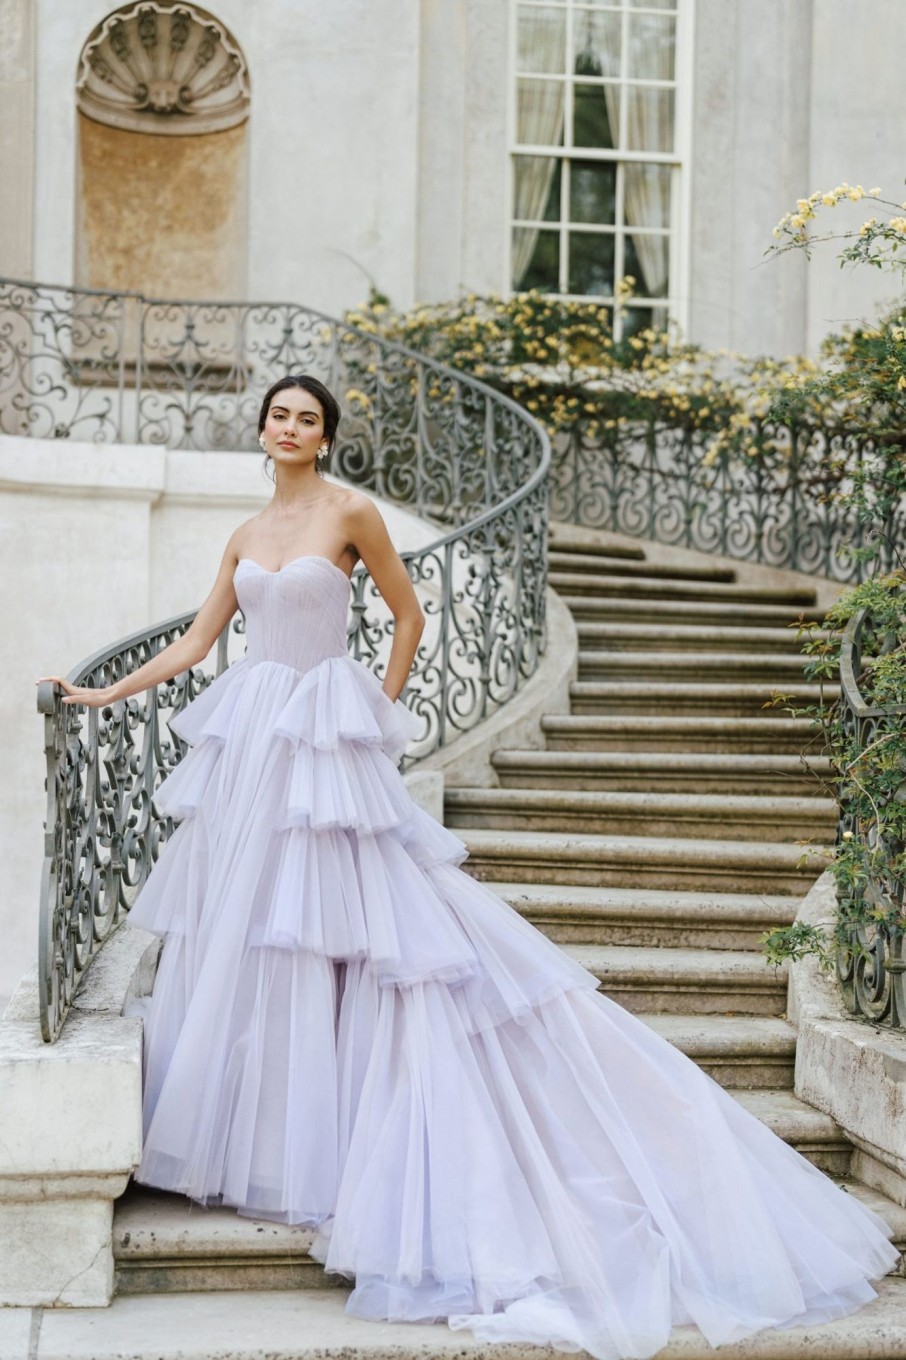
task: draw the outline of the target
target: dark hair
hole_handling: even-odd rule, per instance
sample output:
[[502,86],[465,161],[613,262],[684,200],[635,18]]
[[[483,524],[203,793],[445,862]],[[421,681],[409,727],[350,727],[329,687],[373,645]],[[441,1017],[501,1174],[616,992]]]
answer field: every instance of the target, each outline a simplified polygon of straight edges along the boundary
[[273,398],[281,391],[294,388],[305,390],[317,399],[322,409],[324,432],[328,442],[328,451],[326,457],[320,461],[320,470],[325,467],[335,446],[337,430],[341,414],[339,405],[335,398],[325,385],[316,378],[303,374],[285,376],[277,381],[269,388],[264,397],[260,408],[258,422],[258,434],[262,433]]

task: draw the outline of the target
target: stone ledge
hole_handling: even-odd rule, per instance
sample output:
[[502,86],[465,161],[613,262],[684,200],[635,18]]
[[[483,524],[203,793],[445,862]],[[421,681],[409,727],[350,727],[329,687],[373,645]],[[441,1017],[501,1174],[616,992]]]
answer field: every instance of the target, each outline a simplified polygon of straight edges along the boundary
[[[117,1297],[110,1309],[44,1314],[31,1351],[21,1344],[29,1334],[20,1314],[0,1315],[0,1353],[4,1360],[212,1360],[347,1360],[352,1355],[374,1360],[429,1360],[433,1357],[502,1360],[554,1360],[562,1354],[546,1346],[529,1348],[517,1343],[490,1345],[475,1341],[468,1332],[454,1332],[445,1325],[374,1323],[345,1315],[343,1291],[297,1291],[270,1293],[248,1292]],[[720,1360],[900,1360],[906,1353],[906,1283],[889,1278],[878,1285],[879,1297],[852,1316],[825,1325],[766,1331],[719,1349]],[[715,1353],[694,1327],[677,1328],[657,1360],[713,1360]]]
[[[788,996],[788,1015],[798,1028],[794,1092],[800,1097],[837,1120],[856,1148],[852,1170],[861,1180],[906,1207],[906,1035],[853,1019],[845,1009],[833,977],[825,974],[812,956],[791,966]],[[802,901],[797,919],[816,926],[831,922],[835,911],[835,887],[830,873],[824,873]]]

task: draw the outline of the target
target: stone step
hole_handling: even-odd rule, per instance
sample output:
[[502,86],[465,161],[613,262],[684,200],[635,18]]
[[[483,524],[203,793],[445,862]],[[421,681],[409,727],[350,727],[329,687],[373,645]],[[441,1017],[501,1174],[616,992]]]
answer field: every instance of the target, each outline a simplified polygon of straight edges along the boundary
[[793,923],[798,904],[796,896],[707,892],[534,883],[492,882],[487,885],[555,942],[761,951],[761,936],[768,930]]
[[585,646],[578,653],[578,679],[583,682],[620,680],[625,681],[695,683],[709,684],[762,683],[769,689],[785,690],[788,684],[803,684],[806,658],[796,654],[786,655],[782,652],[763,654],[757,650],[694,653],[668,650],[607,650]]
[[833,771],[827,758],[813,758],[805,769],[799,756],[786,754],[730,754],[564,750],[499,750],[490,757],[501,786],[553,790],[610,790],[688,794],[765,794],[789,796],[824,797],[825,789],[817,775],[829,780]]
[[736,573],[731,569],[706,565],[698,566],[682,566],[670,564],[656,564],[644,559],[620,559],[588,551],[566,551],[551,546],[548,555],[548,565],[552,585],[554,577],[583,582],[590,578],[619,577],[628,583],[636,579],[649,580],[655,583],[662,581],[675,582],[730,584],[736,581]]
[[[803,664],[795,626],[781,627],[750,627],[723,625],[700,625],[675,623],[613,622],[580,622],[576,624],[580,650],[627,651],[633,653],[651,651],[655,652],[732,653],[749,650],[758,654],[792,654]],[[815,632],[815,638],[823,636],[820,632]]]
[[734,1090],[768,1089],[773,1090],[792,1089],[796,1047],[796,1029],[784,1019],[776,1017],[655,1014],[639,1013],[638,1018],[689,1057],[723,1087]]
[[[695,599],[681,600],[613,597],[604,598],[560,593],[577,624],[605,622],[658,625],[656,626],[690,625],[739,629],[793,629],[796,618],[789,606],[742,602],[711,601]],[[813,612],[802,616],[819,623]]]
[[478,829],[465,829],[460,835],[470,854],[463,867],[475,877],[486,881],[582,885],[692,891],[803,895],[827,865],[828,855],[814,849],[775,843],[710,839],[683,839]]
[[618,561],[630,561],[645,562],[647,554],[641,543],[628,543],[624,540],[605,542],[599,539],[591,544],[582,534],[575,534],[572,526],[561,523],[551,523],[549,530],[549,551],[572,556],[577,554],[591,556],[596,560],[611,559]]
[[779,796],[583,790],[517,787],[493,788],[463,787],[447,791],[444,802],[445,824],[455,830],[472,827],[586,833],[596,835],[703,836],[721,839],[738,839],[743,832],[748,840],[769,841],[833,840],[838,816],[836,803],[828,798]]
[[335,1288],[338,1277],[325,1274],[320,1264],[308,1254],[315,1230],[242,1217],[230,1208],[200,1206],[181,1196],[139,1186],[133,1182],[115,1206],[113,1240],[116,1294],[181,1293],[186,1291],[312,1289]]
[[750,754],[790,754],[798,757],[807,747],[809,755],[821,753],[813,745],[818,733],[809,719],[796,719],[783,715],[767,718],[704,717],[545,715],[540,722],[549,749],[559,751],[594,751]]
[[[482,1343],[443,1324],[369,1322],[345,1313],[345,1290],[286,1290],[277,1293],[224,1291],[117,1297],[107,1309],[47,1309],[41,1315],[34,1346],[29,1342],[29,1310],[2,1310],[0,1338],[10,1338],[1,1352],[4,1360],[213,1360],[397,1360],[556,1360],[557,1351],[518,1344]],[[848,1317],[824,1324],[761,1332],[741,1342],[721,1345],[719,1360],[901,1360],[906,1354],[906,1280],[892,1276],[878,1283],[878,1298]],[[677,1327],[657,1360],[715,1360],[715,1351],[694,1327]]]
[[835,1177],[844,1177],[848,1172],[852,1148],[844,1132],[832,1118],[799,1099],[789,1090],[755,1090],[733,1090],[732,1096],[751,1113],[821,1170]]
[[896,1203],[879,1191],[873,1189],[854,1179],[844,1177],[839,1179],[840,1188],[851,1195],[884,1219],[888,1226],[890,1239],[901,1252],[901,1261],[896,1273],[906,1278],[906,1262],[903,1258],[903,1254],[906,1250],[906,1206]]
[[693,1016],[730,1013],[743,1016],[780,1016],[784,1011],[787,993],[787,969],[768,965],[762,956],[751,951],[729,951],[564,944],[560,948],[598,978],[605,994],[631,1012],[666,1013]]
[[786,606],[788,616],[795,616],[800,609],[815,610],[817,594],[812,590],[783,587],[768,588],[737,582],[733,573],[699,569],[678,570],[671,567],[656,567],[650,564],[615,565],[606,559],[583,559],[588,565],[579,565],[579,559],[568,560],[555,553],[549,553],[549,583],[560,593],[569,596],[616,596],[628,599],[692,600],[732,602]]
[[[635,714],[769,717],[779,717],[782,709],[771,704],[772,686],[764,683],[672,683],[585,680],[574,682],[570,687],[571,712],[576,715],[631,712]],[[792,705],[800,706],[819,702],[821,692],[818,685],[788,682],[779,687]],[[826,686],[824,690],[825,702],[831,702],[839,693],[838,686]]]

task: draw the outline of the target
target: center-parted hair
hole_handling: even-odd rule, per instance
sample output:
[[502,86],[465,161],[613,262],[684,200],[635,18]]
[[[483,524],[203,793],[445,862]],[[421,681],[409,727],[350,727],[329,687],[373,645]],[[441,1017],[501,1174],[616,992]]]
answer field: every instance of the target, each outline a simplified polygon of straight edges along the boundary
[[322,412],[325,436],[328,442],[327,456],[321,460],[319,471],[324,469],[334,449],[341,411],[337,400],[325,385],[316,378],[303,374],[285,376],[275,382],[267,391],[262,401],[258,421],[258,430],[259,436],[263,431],[269,410],[275,396],[282,391],[295,388],[305,390],[319,402]]

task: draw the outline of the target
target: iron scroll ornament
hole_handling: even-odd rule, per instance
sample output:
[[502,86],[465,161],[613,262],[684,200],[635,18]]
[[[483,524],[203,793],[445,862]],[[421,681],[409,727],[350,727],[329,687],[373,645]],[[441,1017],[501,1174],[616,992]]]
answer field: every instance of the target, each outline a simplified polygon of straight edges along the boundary
[[[885,823],[883,808],[875,807],[871,818],[863,815],[856,782],[845,774],[840,782],[837,845],[848,844],[862,860],[863,872],[838,887],[838,914],[845,938],[837,951],[837,974],[846,1007],[856,1017],[899,1030],[906,1026],[906,884],[901,868],[906,845]],[[843,732],[854,751],[864,753],[883,744],[886,735],[902,732],[906,724],[906,704],[876,705],[865,699],[858,684],[863,673],[863,649],[872,625],[868,609],[861,610],[849,621],[842,640],[840,667],[841,694],[840,701]],[[906,801],[906,769],[900,771],[902,784],[892,797],[899,802]]]

